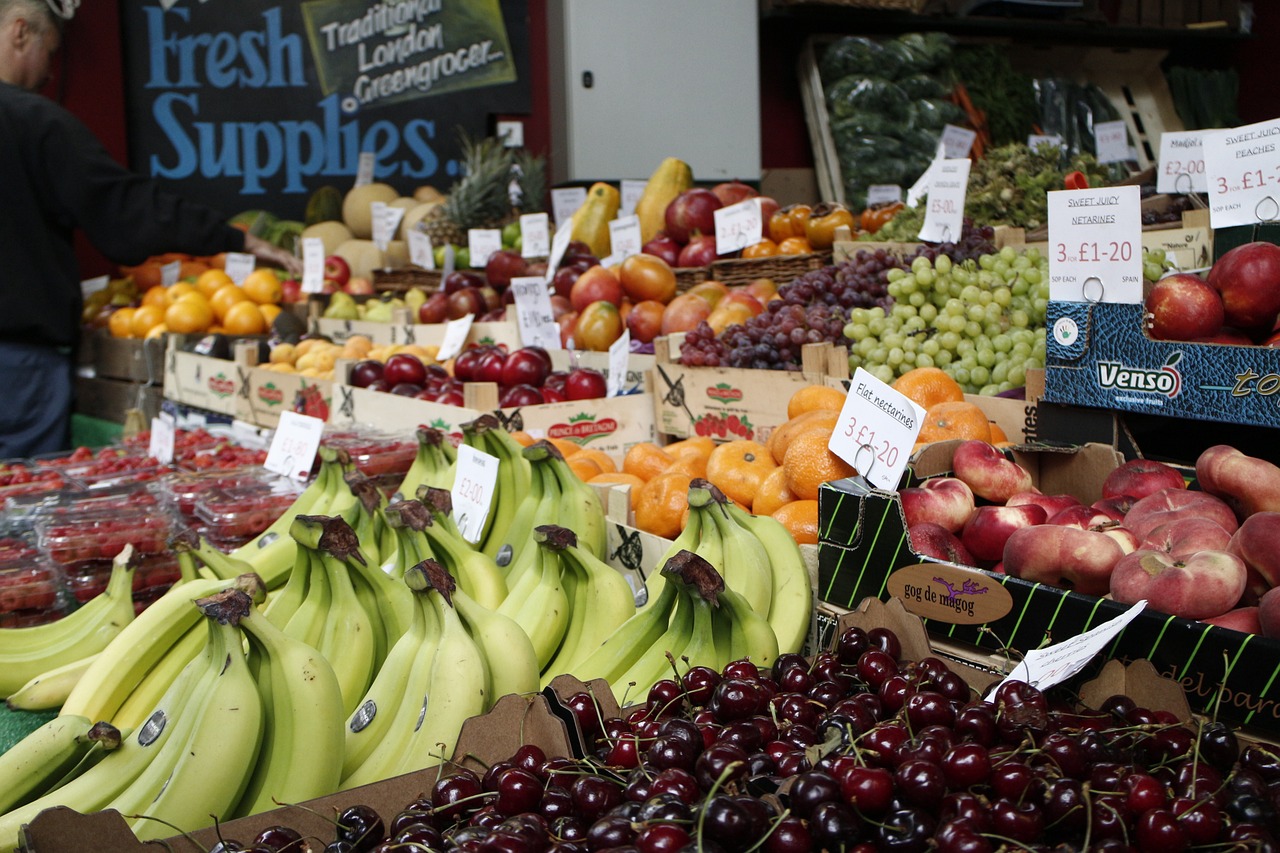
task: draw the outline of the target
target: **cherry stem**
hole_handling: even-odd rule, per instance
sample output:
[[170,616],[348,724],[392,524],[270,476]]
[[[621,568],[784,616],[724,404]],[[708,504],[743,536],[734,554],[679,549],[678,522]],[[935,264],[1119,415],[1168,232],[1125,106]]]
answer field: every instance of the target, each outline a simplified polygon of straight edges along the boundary
[[1032,848],[1015,839],[995,834],[983,834],[983,837],[998,840],[1005,844],[1010,845],[1018,849],[1033,852]]
[[[123,816],[130,820],[151,820],[167,827],[179,834],[204,853],[209,851],[193,838],[190,833],[178,826],[164,819],[143,814],[131,814]],[[215,817],[214,828],[220,844],[225,844],[220,833],[220,828]],[[166,842],[165,846],[170,849],[168,844]]]
[[703,802],[703,807],[700,811],[696,828],[697,850],[704,850],[703,842],[704,827],[707,810],[705,806],[716,794],[721,787],[730,776],[743,763],[740,761],[730,761],[725,767],[707,793]]
[[768,841],[782,821],[788,817],[791,813],[790,809],[786,809],[773,821],[772,821],[768,830],[759,840],[743,853],[753,853]]

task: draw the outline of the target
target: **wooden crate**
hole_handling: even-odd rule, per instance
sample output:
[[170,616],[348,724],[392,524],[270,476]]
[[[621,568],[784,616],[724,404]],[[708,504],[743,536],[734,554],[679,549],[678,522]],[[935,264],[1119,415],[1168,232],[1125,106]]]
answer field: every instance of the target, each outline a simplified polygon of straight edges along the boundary
[[92,363],[96,376],[159,385],[163,380],[166,343],[165,337],[138,339],[114,337],[104,330],[98,330],[94,336],[92,351]]

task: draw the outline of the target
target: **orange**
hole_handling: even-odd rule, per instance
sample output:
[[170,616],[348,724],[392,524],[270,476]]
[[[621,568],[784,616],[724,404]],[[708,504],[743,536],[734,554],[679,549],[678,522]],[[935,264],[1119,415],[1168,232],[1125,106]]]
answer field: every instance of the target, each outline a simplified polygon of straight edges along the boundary
[[171,304],[181,298],[193,294],[203,296],[196,286],[190,282],[180,281],[167,288],[168,303]]
[[186,297],[176,301],[165,310],[164,321],[169,330],[181,334],[193,334],[206,331],[213,322],[213,312],[207,301],[200,297]]
[[825,410],[837,412],[841,411],[846,398],[845,392],[835,388],[822,385],[809,385],[795,392],[787,403],[787,418],[791,419],[808,412],[818,410]]
[[593,448],[581,448],[575,456],[579,456],[592,459],[600,468],[601,473],[611,473],[618,471],[617,465],[612,457],[600,450]]
[[144,305],[135,310],[130,325],[131,337],[144,338],[151,329],[165,320],[165,309],[154,305]]
[[694,478],[706,478],[706,472],[707,460],[695,454],[689,453],[677,458],[665,469],[664,473],[676,471],[683,472]]
[[108,320],[108,329],[112,336],[126,338],[131,336],[131,327],[133,315],[137,309],[132,307],[121,307],[111,313]]
[[129,269],[129,274],[133,279],[139,291],[144,291],[156,287],[161,286],[162,280],[161,264],[154,261],[149,260],[135,267]]
[[249,299],[259,304],[278,304],[283,298],[283,292],[280,280],[274,271],[268,268],[258,268],[249,274],[240,285],[242,289]]
[[791,441],[784,456],[783,464],[788,489],[800,500],[817,500],[820,484],[850,476],[856,473],[854,468],[830,451],[827,446],[831,436],[831,430],[815,428],[802,432]]
[[279,305],[271,303],[259,304],[259,309],[265,321],[269,327],[283,310]]
[[167,288],[161,287],[155,287],[146,291],[143,295],[141,301],[141,305],[154,305],[163,308],[167,307],[171,303],[170,295]]
[[708,436],[694,436],[664,445],[662,449],[673,458],[690,454],[696,454],[704,459],[708,457],[718,444]]
[[788,503],[776,510],[771,516],[786,528],[798,544],[818,544],[818,500],[797,500]]
[[828,410],[817,409],[794,417],[772,432],[766,442],[774,461],[778,464],[782,463],[787,448],[796,435],[813,428],[820,428],[830,433],[838,423],[839,413]]
[[225,324],[225,318],[231,306],[241,302],[249,301],[243,290],[234,284],[228,284],[218,289],[210,299],[210,303],[217,319]]
[[630,508],[634,511],[638,503],[641,489],[645,485],[644,481],[633,475],[620,472],[606,472],[596,475],[586,482],[592,485],[599,485],[612,486],[625,485],[630,486],[629,493],[629,500]]
[[750,505],[762,481],[777,466],[766,446],[753,440],[741,439],[719,445],[709,456],[706,467],[706,478],[732,499],[741,504]]
[[928,408],[917,440],[919,444],[951,439],[978,439],[990,442],[992,437],[990,423],[985,413],[975,404],[963,401],[940,402]]
[[147,338],[159,338],[167,334],[169,330],[167,326],[163,321],[150,329],[145,336]]
[[547,438],[546,441],[555,446],[566,460],[575,455],[582,449],[578,444],[567,440],[559,438]]
[[674,460],[664,449],[651,442],[640,442],[629,448],[624,457],[622,470],[626,473],[632,474],[643,480],[647,481],[660,474],[668,468]]
[[813,248],[805,237],[788,237],[778,244],[778,254],[785,255],[796,255],[813,253]]
[[965,400],[962,387],[939,367],[918,367],[908,371],[893,382],[891,387],[903,394],[926,410],[940,402],[957,402]]
[[519,444],[523,447],[527,447],[534,443],[535,439],[528,433],[522,430],[517,430],[510,433],[511,437]]
[[581,480],[586,482],[603,473],[599,463],[591,457],[578,453],[567,459],[566,462],[571,471]]
[[688,507],[688,492],[692,478],[682,472],[659,473],[641,486],[635,502],[635,520],[637,528],[665,538],[676,538],[682,529],[682,518]]
[[781,465],[772,471],[762,482],[753,499],[750,509],[754,515],[769,515],[783,505],[796,499],[794,495],[786,485],[786,470]]
[[207,298],[211,298],[218,290],[227,285],[235,285],[230,276],[221,269],[211,268],[199,276],[196,281],[196,286]]
[[233,335],[253,335],[262,334],[267,331],[268,325],[257,304],[249,301],[243,301],[231,305],[222,320],[227,333]]
[[196,279],[210,268],[208,264],[200,260],[188,260],[180,262],[179,279]]
[[990,442],[995,446],[1001,447],[1012,446],[1013,443],[1003,429],[995,421],[990,421],[989,424],[991,432],[991,437]]

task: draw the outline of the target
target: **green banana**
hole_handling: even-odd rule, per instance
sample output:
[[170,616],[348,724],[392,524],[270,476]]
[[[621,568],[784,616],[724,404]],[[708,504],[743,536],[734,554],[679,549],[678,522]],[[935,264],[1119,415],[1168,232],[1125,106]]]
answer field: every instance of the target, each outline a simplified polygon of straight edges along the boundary
[[[451,516],[452,498],[450,493],[441,489],[419,488],[418,499],[430,512],[422,529],[430,548],[431,555],[440,561],[469,596],[482,606],[489,609],[497,609],[509,594],[506,578],[493,559],[466,542]],[[417,524],[416,517],[409,520],[411,525]]]
[[294,563],[283,586],[273,592],[269,597],[263,609],[264,615],[278,628],[283,629],[306,600],[310,583],[311,567],[311,552],[289,537],[294,546]]
[[770,667],[779,654],[777,638],[766,617],[757,612],[740,594],[727,587],[718,595],[720,606],[716,613],[717,619],[728,621],[731,626],[729,647],[724,662],[747,659],[761,667]]
[[657,570],[651,572],[645,580],[645,586],[648,593],[648,599],[643,607],[646,607],[659,596],[666,582],[661,570],[673,556],[683,550],[693,551],[697,549],[702,535],[702,515],[689,510],[685,527],[659,559]]
[[804,558],[793,537],[780,522],[768,516],[754,516],[730,502],[726,507],[731,517],[760,540],[763,544],[770,560],[772,592],[768,620],[775,633],[780,653],[797,653],[802,651],[809,635],[813,614],[814,590]]
[[446,434],[440,430],[428,427],[419,427],[417,431],[418,448],[416,457],[402,481],[399,492],[406,497],[412,496],[420,486],[429,486],[448,490],[452,488],[456,469],[456,450]]
[[668,580],[668,586],[673,587],[675,602],[670,621],[662,635],[652,644],[641,652],[633,664],[615,679],[610,681],[610,685],[619,703],[643,701],[652,685],[666,677],[674,677],[673,661],[678,661],[691,640],[694,627],[694,603],[690,594],[679,582]]
[[569,671],[585,682],[600,677],[613,684],[651,647],[658,642],[668,628],[678,599],[678,590],[675,584],[666,583],[645,608],[638,611],[593,650],[584,648],[585,657]]
[[[562,584],[559,560],[549,549],[538,548],[536,556],[537,570],[528,572],[511,590],[498,612],[514,620],[528,635],[533,643],[540,669],[544,669],[553,657],[563,638],[569,622],[568,601]],[[539,543],[545,541],[547,526],[534,529],[534,540]]]
[[21,806],[53,790],[68,772],[77,767],[91,749],[111,750],[120,746],[120,733],[115,727],[105,723],[95,724],[86,718],[74,715],[60,715],[40,726],[0,756],[0,779],[5,780],[0,792],[0,815]]
[[316,551],[298,542],[300,552],[304,552],[307,563],[307,576],[306,597],[284,625],[280,626],[274,613],[268,615],[287,635],[318,649],[332,605],[332,594],[329,575]]
[[757,613],[767,617],[772,597],[772,573],[769,554],[760,540],[746,528],[742,527],[728,512],[725,505],[730,502],[718,488],[704,480],[693,480],[689,491],[690,511],[698,504],[707,513],[720,532],[723,560],[721,564],[713,564],[722,576],[727,587],[739,593]]
[[25,710],[30,711],[55,709],[61,707],[82,675],[97,658],[98,652],[47,671],[36,676],[8,697],[6,704],[11,710]]

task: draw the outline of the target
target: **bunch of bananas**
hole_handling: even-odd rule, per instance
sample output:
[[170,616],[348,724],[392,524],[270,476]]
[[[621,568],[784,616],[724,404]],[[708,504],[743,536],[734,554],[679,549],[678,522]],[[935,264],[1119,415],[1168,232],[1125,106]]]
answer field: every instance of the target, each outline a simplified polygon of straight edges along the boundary
[[414,495],[420,487],[426,486],[448,490],[452,488],[456,470],[456,450],[446,434],[441,430],[429,427],[420,427],[417,431],[418,449],[414,460],[402,481],[399,492],[403,495]]

